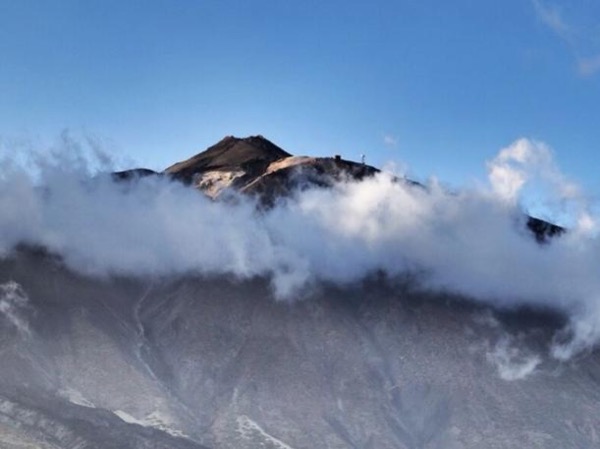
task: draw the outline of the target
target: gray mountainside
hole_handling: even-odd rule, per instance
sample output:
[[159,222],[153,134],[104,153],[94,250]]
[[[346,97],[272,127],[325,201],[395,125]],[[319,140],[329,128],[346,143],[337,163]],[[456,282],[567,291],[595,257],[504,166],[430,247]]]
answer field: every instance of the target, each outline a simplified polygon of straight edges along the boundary
[[[438,448],[592,448],[600,446],[600,356],[593,352],[562,364],[546,356],[550,345],[565,323],[564,318],[549,311],[520,310],[496,311],[441,293],[422,292],[410,279],[387,279],[377,274],[346,289],[322,284],[301,301],[276,301],[266,278],[242,281],[224,276],[141,279],[119,278],[96,279],[73,273],[57,257],[37,248],[21,247],[0,261],[0,449],[146,448],[151,449],[415,449]],[[144,176],[172,176],[204,190],[215,199],[230,189],[258,194],[268,205],[292,188],[327,184],[344,176],[360,178],[375,173],[372,167],[333,158],[296,158],[259,137],[246,139],[227,138],[203,154],[168,168],[163,175],[140,170],[116,174],[121,180]],[[535,222],[543,228],[538,240],[560,232],[544,222]]]

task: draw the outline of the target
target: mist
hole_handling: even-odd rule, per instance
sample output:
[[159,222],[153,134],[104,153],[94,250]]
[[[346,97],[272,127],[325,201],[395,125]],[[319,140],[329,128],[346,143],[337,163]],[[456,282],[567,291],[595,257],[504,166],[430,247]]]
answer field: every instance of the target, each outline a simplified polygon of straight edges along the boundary
[[[570,327],[551,352],[560,360],[590,348],[600,340],[600,250],[596,232],[596,222],[578,186],[566,178],[555,165],[550,148],[542,143],[520,138],[487,164],[489,183],[451,191],[433,180],[422,187],[410,185],[385,172],[359,182],[341,182],[328,189],[314,188],[294,193],[267,210],[260,209],[252,198],[234,195],[227,201],[212,201],[200,192],[164,177],[147,177],[119,183],[110,175],[110,161],[95,146],[65,145],[47,153],[31,151],[26,157],[6,157],[0,164],[0,254],[6,256],[20,244],[39,245],[60,256],[69,268],[89,276],[109,277],[114,276],[229,275],[239,279],[269,278],[275,298],[288,301],[300,299],[321,282],[351,285],[376,272],[393,278],[411,275],[423,289],[450,292],[499,308],[536,307],[555,309],[568,315]],[[540,204],[570,224],[568,233],[540,245],[526,227],[524,192],[534,192]],[[0,311],[15,320],[14,306],[5,301]],[[505,347],[499,347],[497,360],[507,358]],[[535,368],[536,360],[525,363],[524,372]],[[518,378],[522,373],[506,374]]]

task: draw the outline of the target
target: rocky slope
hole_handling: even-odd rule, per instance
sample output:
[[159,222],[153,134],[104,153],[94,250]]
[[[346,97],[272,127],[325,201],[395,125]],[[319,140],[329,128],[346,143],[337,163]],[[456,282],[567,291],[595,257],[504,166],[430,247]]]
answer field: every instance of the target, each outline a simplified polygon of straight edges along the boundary
[[344,449],[497,448],[530,447],[565,449],[597,447],[600,440],[600,358],[593,353],[571,364],[560,364],[545,355],[553,335],[564,324],[559,316],[523,311],[503,314],[446,296],[420,293],[407,284],[389,284],[375,277],[346,290],[325,286],[306,300],[292,303],[274,301],[264,280],[238,282],[228,278],[130,279],[99,280],[70,274],[57,260],[23,249],[0,263],[0,279],[5,301],[10,290],[24,299],[13,303],[12,315],[0,314],[0,446],[4,449],[42,448],[255,449]]

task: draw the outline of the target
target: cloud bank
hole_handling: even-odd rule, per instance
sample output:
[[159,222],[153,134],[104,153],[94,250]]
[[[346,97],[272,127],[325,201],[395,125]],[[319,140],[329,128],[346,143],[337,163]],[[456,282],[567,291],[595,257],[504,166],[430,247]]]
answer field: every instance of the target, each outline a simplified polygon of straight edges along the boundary
[[[581,206],[580,191],[563,177],[553,163],[550,149],[543,144],[523,139],[502,150],[488,165],[490,186],[450,193],[433,182],[424,188],[410,186],[384,173],[361,182],[342,182],[329,189],[312,189],[297,193],[267,212],[259,212],[251,199],[241,197],[231,202],[213,202],[197,191],[165,178],[151,177],[128,183],[116,183],[110,175],[95,172],[80,148],[70,147],[45,156],[35,155],[29,167],[12,159],[1,162],[0,174],[0,254],[7,254],[21,242],[42,245],[63,256],[66,266],[89,275],[163,276],[172,274],[231,275],[244,279],[260,276],[270,278],[277,298],[296,299],[304,289],[322,280],[348,286],[377,271],[392,277],[415,272],[428,288],[450,291],[499,307],[526,305],[556,308],[570,314],[571,336],[555,346],[554,355],[561,359],[595,344],[600,338],[600,248],[595,233],[595,219]],[[526,228],[519,198],[520,192],[537,176],[549,181],[560,202],[576,200],[578,215],[570,232],[544,246],[537,243]]]

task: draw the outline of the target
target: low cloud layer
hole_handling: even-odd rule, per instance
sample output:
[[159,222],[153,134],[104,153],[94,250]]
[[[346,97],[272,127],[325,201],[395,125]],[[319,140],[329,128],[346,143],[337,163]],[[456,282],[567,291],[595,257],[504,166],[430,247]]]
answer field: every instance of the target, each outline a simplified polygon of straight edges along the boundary
[[[545,145],[522,139],[505,149],[488,166],[491,183],[488,187],[450,193],[434,183],[423,188],[410,186],[384,174],[359,182],[340,183],[333,188],[302,191],[268,212],[259,212],[251,200],[243,197],[231,202],[213,202],[194,190],[163,178],[149,177],[130,183],[117,183],[107,174],[95,174],[80,149],[70,147],[46,157],[35,156],[33,167],[5,159],[0,172],[0,254],[7,254],[20,242],[42,245],[63,256],[68,267],[93,276],[119,275],[230,274],[240,278],[270,277],[276,296],[291,300],[319,280],[349,285],[378,270],[392,276],[417,273],[427,287],[459,293],[496,306],[536,305],[561,309],[571,316],[573,336],[554,348],[556,358],[567,358],[573,353],[589,347],[600,339],[600,248],[595,233],[595,221],[582,205],[580,192],[562,176],[553,163],[551,151]],[[519,197],[529,181],[541,173],[555,186],[559,204],[576,201],[573,230],[548,244],[539,245],[526,228]]]

